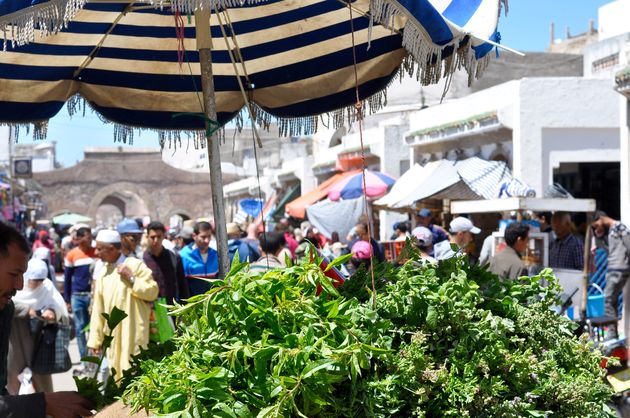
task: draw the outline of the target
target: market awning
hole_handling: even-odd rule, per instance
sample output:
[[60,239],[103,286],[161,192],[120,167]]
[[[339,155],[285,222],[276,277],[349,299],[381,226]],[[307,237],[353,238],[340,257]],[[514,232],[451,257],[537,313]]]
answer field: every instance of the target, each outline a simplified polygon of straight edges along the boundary
[[389,194],[375,202],[378,205],[395,209],[410,206],[416,202],[425,199],[489,199],[497,197],[500,185],[512,178],[510,171],[504,162],[496,161],[487,161],[477,157],[473,157],[462,161],[441,160],[429,163],[423,167],[417,168],[413,167],[401,177]]
[[267,176],[260,176],[260,183],[258,178],[254,176],[226,184],[223,188],[223,193],[226,198],[237,196],[245,195],[250,196],[256,196],[259,190],[259,186],[262,184],[266,184],[269,180]]
[[314,189],[287,204],[286,207],[286,213],[295,218],[302,219],[306,217],[306,207],[311,204],[317,202],[327,196],[328,192],[332,186],[345,177],[359,173],[361,171],[359,170],[349,172],[336,174],[322,183]]
[[65,213],[56,216],[52,218],[53,223],[59,225],[73,225],[77,223],[86,222],[91,222],[92,218],[82,215],[74,213]]
[[285,211],[285,206],[290,202],[294,200],[299,197],[301,185],[297,184],[291,188],[287,192],[281,199],[277,204],[276,208],[272,215],[275,219],[283,216]]
[[430,162],[424,166],[417,163],[415,164],[399,178],[392,188],[389,193],[374,202],[374,205],[378,206],[391,207],[409,194],[410,188],[423,181],[423,179],[441,162]]

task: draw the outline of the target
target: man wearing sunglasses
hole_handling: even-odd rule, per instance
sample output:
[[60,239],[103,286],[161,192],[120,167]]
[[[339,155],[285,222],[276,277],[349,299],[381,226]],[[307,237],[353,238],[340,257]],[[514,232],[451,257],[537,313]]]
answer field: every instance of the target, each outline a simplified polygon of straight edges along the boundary
[[142,254],[138,254],[138,246],[142,240],[143,230],[138,225],[136,221],[125,217],[117,226],[117,231],[120,235],[121,239],[121,250],[125,257],[130,257],[142,259]]

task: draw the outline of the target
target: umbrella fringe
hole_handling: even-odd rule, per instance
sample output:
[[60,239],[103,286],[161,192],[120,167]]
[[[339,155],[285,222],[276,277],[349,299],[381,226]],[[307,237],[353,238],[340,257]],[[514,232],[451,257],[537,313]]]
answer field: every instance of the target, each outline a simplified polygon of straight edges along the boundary
[[[158,137],[158,141],[162,150],[167,147],[176,150],[182,147],[182,139],[193,140],[194,149],[204,149],[206,143],[205,130],[168,130],[129,126],[116,123],[109,120],[104,117],[89,104],[84,98],[77,94],[69,99],[66,104],[68,113],[72,117],[80,113],[84,116],[89,108],[98,118],[103,124],[113,125],[114,131],[114,142],[121,142],[129,145],[133,145],[133,140],[135,135],[141,135],[141,131],[153,131],[157,133]],[[20,133],[23,129],[28,136],[33,128],[33,140],[47,140],[48,120],[30,123],[12,123],[0,124],[15,128],[15,141],[19,141]],[[224,140],[225,134],[223,126],[217,133],[220,140]]]
[[0,21],[0,27],[3,34],[3,49],[6,50],[8,41],[11,41],[12,47],[21,46],[34,41],[36,33],[35,27],[44,36],[55,33],[66,27],[68,23],[85,4],[88,0],[50,0],[48,1],[31,7],[27,12],[21,11],[5,15]]
[[[120,142],[133,145],[133,140],[136,130],[138,135],[143,131],[153,131],[157,133],[160,146],[162,150],[168,145],[168,148],[176,150],[182,147],[182,139],[184,135],[188,140],[192,139],[195,149],[205,148],[205,131],[201,130],[167,130],[137,127],[119,124],[108,120],[90,105],[88,101],[78,94],[67,100],[67,108],[68,112],[71,117],[80,112],[85,116],[86,110],[89,108],[92,112],[96,114],[100,121],[106,124],[114,125],[114,142]],[[224,138],[224,131],[223,128],[218,131],[219,138]]]
[[[467,71],[469,87],[473,81],[481,76],[488,65],[490,54],[486,54],[482,59],[477,59],[474,51],[470,45],[470,36],[465,34],[454,38],[451,42],[445,45],[435,46],[425,40],[427,35],[420,28],[417,21],[414,25],[409,22],[413,18],[395,2],[388,0],[370,0],[370,32],[374,22],[387,27],[392,27],[392,23],[396,17],[403,17],[407,19],[403,31],[402,45],[412,57],[413,63],[408,58],[402,66],[410,76],[414,76],[423,85],[437,84],[443,77],[446,81],[443,98],[447,91],[454,73],[463,67]],[[446,57],[442,56],[443,51],[452,47],[456,52]],[[501,5],[504,5],[507,14],[507,0],[500,0],[498,14],[501,10]]]
[[[32,6],[27,11],[21,10],[14,13],[7,14],[0,19],[0,31],[3,35],[3,48],[5,51],[10,40],[12,47],[21,46],[35,41],[36,28],[45,36],[58,32],[66,27],[69,21],[73,19],[78,11],[86,4],[88,0],[49,0],[43,3]],[[192,14],[197,9],[219,10],[224,8],[241,6],[245,4],[257,5],[269,0],[143,0],[139,0],[138,3],[147,3],[163,9],[167,5],[185,14]]]
[[[278,117],[273,115],[254,103],[251,103],[255,118],[254,122],[258,124],[261,128],[268,130],[273,121],[276,121],[279,131],[279,135],[283,137],[307,136],[316,133],[320,123],[327,129],[331,127],[336,129],[346,124],[350,125],[357,120],[356,105],[351,105],[332,111],[322,114],[290,118],[291,117]],[[385,89],[367,98],[362,101],[362,108],[368,107],[369,114],[375,113],[387,105],[387,93]],[[394,76],[387,87],[397,78]],[[240,127],[237,123],[238,130],[242,129],[242,121]],[[244,109],[239,115],[243,118]]]
[[24,130],[26,135],[29,135],[32,128],[33,132],[33,140],[45,140],[47,137],[48,123],[48,119],[43,121],[32,122],[26,123],[0,123],[0,126],[8,126],[14,129],[14,142],[18,142],[20,137],[21,131]]
[[184,14],[193,14],[197,10],[209,9],[213,11],[233,7],[243,6],[244,4],[255,5],[269,1],[270,0],[147,0],[143,1],[162,7],[165,5],[169,5],[173,10],[177,10]]
[[[320,123],[327,128],[331,126],[336,129],[346,124],[350,125],[357,121],[356,105],[351,105],[324,114],[291,118],[276,117],[252,102],[252,109],[254,113],[254,119],[251,123],[256,123],[262,128],[268,130],[273,122],[277,123],[280,137],[313,135],[318,129]],[[103,124],[114,125],[114,142],[118,142],[132,145],[135,134],[140,135],[142,131],[153,131],[157,133],[159,142],[161,148],[177,149],[182,147],[182,140],[185,135],[188,140],[192,139],[195,149],[205,148],[205,130],[164,130],[124,125],[108,120],[92,107],[88,101],[77,93],[69,99],[66,104],[68,114],[72,117],[78,114],[85,116],[87,109],[91,110]],[[28,136],[32,125],[34,139],[46,140],[48,120],[34,123],[12,123],[6,124],[16,127],[16,141],[19,136],[20,129],[25,129]],[[372,114],[377,112],[387,105],[387,88],[361,101],[363,108],[368,108],[368,114]],[[237,130],[241,132],[244,126],[246,107],[232,119]],[[225,130],[224,125],[217,133],[220,141],[225,141]],[[404,65],[406,71],[414,71],[414,62],[410,61]],[[394,76],[387,86],[388,88],[398,77]],[[399,72],[404,70],[399,68]]]

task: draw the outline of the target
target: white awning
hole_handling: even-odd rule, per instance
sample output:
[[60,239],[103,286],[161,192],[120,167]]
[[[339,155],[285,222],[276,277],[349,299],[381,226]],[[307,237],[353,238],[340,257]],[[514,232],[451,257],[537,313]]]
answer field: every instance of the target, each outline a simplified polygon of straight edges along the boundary
[[429,165],[435,163],[430,163],[425,166],[421,166],[420,164],[416,163],[398,179],[391,189],[389,193],[374,202],[375,205],[380,206],[386,206],[388,207],[396,203],[403,198],[409,193],[409,186],[415,182],[419,178],[423,175],[422,173],[429,170]]
[[394,209],[411,206],[417,201],[425,199],[490,199],[498,197],[499,190],[501,184],[511,179],[512,175],[504,162],[483,160],[477,157],[474,157],[460,161],[442,160],[431,162],[424,166],[414,166],[399,179],[388,194],[375,202],[376,205],[388,207]]

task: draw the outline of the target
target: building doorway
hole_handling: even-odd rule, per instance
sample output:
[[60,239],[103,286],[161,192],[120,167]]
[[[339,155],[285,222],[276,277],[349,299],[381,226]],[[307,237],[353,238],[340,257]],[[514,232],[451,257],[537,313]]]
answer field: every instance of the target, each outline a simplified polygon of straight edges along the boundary
[[603,162],[599,163],[561,163],[559,168],[554,169],[554,173],[553,178],[555,182],[560,184],[576,198],[591,198],[596,200],[598,209],[605,211],[608,215],[615,219],[620,219],[620,163],[616,162]]
[[117,196],[109,195],[100,204],[97,209],[95,218],[96,224],[108,227],[113,227],[124,218],[126,210],[126,202]]

